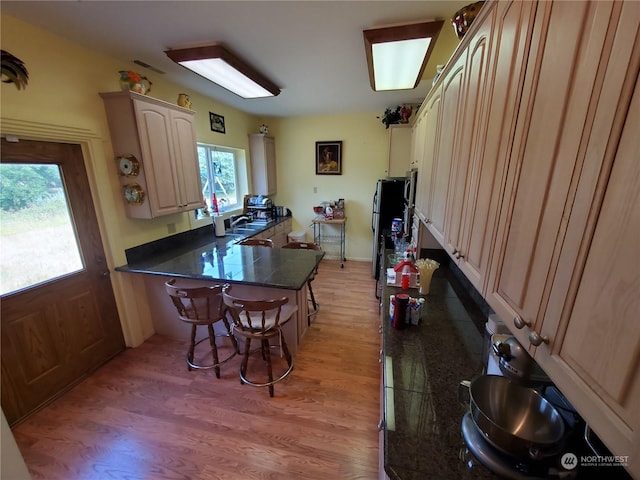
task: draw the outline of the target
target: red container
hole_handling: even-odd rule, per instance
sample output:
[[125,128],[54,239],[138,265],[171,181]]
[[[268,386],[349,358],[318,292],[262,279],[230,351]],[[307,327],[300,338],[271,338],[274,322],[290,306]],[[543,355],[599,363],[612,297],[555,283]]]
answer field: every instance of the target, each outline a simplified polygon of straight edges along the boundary
[[396,298],[396,303],[394,311],[393,321],[392,326],[396,329],[400,329],[404,328],[406,319],[407,308],[409,300],[409,295],[405,294],[398,294],[394,297]]

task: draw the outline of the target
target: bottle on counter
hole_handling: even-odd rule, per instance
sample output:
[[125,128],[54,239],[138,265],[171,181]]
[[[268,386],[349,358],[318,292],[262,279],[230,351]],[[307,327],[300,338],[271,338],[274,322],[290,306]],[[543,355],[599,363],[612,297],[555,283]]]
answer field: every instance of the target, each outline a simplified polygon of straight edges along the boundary
[[401,329],[405,327],[406,321],[406,316],[409,299],[409,295],[405,294],[398,294],[395,296],[396,302],[393,320],[392,324],[393,328],[397,329]]

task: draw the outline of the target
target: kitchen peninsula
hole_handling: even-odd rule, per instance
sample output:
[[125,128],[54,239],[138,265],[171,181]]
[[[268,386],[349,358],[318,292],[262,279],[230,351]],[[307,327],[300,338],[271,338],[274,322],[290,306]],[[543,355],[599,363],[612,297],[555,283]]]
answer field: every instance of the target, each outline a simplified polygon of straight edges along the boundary
[[122,273],[144,274],[143,285],[151,314],[155,333],[187,339],[190,327],[177,320],[174,308],[164,289],[164,282],[171,278],[178,278],[182,285],[197,286],[227,283],[232,284],[234,295],[265,299],[286,296],[290,303],[298,307],[296,321],[288,323],[284,329],[285,337],[292,354],[295,354],[308,325],[307,314],[307,280],[325,254],[314,251],[246,246],[237,244],[241,239],[259,234],[285,220],[277,220],[268,224],[254,226],[253,230],[245,228],[244,234],[230,233],[223,237],[215,237],[212,226],[203,227],[128,249],[126,253],[128,264],[115,269]]

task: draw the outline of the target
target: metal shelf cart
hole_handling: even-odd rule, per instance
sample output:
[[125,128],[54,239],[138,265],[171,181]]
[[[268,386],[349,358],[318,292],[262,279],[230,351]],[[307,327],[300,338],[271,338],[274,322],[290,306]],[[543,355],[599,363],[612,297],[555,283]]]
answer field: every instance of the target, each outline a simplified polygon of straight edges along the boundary
[[[320,217],[314,219],[312,223],[314,232],[314,243],[320,245],[327,255],[326,259],[331,257],[331,256],[325,247],[328,245],[339,245],[339,258],[341,262],[341,268],[344,268],[344,262],[346,261],[345,252],[346,228],[346,217],[337,219],[328,219]],[[327,233],[327,226],[333,227],[334,226],[338,227],[338,234],[332,233]],[[331,231],[335,233],[335,229],[331,228]]]

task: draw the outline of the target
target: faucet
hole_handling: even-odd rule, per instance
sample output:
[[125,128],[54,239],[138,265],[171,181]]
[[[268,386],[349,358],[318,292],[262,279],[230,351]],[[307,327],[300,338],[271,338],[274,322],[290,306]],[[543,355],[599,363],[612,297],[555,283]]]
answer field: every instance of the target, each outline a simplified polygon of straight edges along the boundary
[[246,216],[241,216],[237,218],[236,218],[230,223],[230,227],[234,230],[236,225],[242,222],[247,222],[251,220]]

